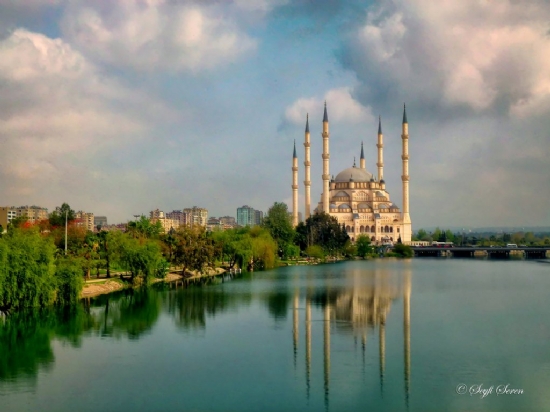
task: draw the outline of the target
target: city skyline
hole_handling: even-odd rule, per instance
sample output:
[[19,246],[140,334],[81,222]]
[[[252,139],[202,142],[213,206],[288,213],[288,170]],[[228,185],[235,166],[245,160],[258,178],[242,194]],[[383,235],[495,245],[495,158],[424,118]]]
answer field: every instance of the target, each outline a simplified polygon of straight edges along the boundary
[[[549,3],[533,0],[528,8],[510,1],[494,3],[469,0],[433,4],[420,0],[405,2],[251,0],[228,2],[137,0],[86,2],[79,0],[34,0],[22,3],[0,0],[0,80],[3,98],[0,104],[0,136],[4,149],[0,155],[0,188],[4,205],[39,205],[52,210],[66,201],[74,210],[85,210],[108,217],[110,222],[124,222],[165,204],[165,211],[199,203],[215,217],[231,214],[244,203],[265,211],[278,200],[292,206],[290,166],[294,139],[298,144],[298,158],[304,159],[302,143],[305,116],[308,112],[311,135],[311,199],[320,199],[323,101],[327,101],[331,123],[331,173],[350,167],[364,143],[367,170],[375,174],[378,115],[382,116],[387,171],[384,177],[395,203],[402,205],[399,182],[401,107],[406,101],[410,136],[410,207],[415,230],[424,227],[550,226],[548,199],[550,107],[550,68]],[[304,167],[299,163],[300,210],[303,214]]]

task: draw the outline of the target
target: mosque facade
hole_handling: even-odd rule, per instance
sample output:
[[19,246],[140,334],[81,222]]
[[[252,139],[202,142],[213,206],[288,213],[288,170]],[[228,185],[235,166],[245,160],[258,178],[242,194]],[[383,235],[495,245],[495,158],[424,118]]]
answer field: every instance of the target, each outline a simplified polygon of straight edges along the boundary
[[[378,159],[377,164],[377,176],[366,169],[364,153],[362,143],[359,168],[354,162],[353,166],[340,172],[336,176],[330,175],[329,124],[326,103],[325,104],[322,130],[323,148],[323,171],[322,176],[323,188],[321,199],[312,213],[323,212],[335,217],[345,229],[353,242],[360,235],[367,235],[374,244],[394,243],[400,240],[403,244],[410,244],[412,232],[411,218],[409,212],[408,122],[405,107],[403,112],[402,133],[401,137],[402,141],[402,209],[392,202],[384,180],[383,137],[381,121],[379,118],[377,146]],[[304,148],[305,146],[305,178],[304,182],[305,194],[305,219],[311,216],[311,207],[310,146],[309,117],[306,122]],[[292,183],[293,197],[292,218],[294,227],[298,224],[298,160],[294,144],[292,171],[293,175]]]

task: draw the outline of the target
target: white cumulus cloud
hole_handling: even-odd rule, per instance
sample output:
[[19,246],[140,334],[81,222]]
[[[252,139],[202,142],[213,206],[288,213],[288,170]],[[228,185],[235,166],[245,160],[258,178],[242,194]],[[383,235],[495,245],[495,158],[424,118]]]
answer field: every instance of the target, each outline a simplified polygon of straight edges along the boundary
[[356,123],[373,121],[373,117],[370,107],[365,107],[351,96],[351,88],[347,87],[328,90],[322,98],[311,97],[298,99],[285,109],[285,121],[295,124],[305,124],[306,114],[322,116],[324,103],[326,100],[328,109],[329,121],[338,121]]
[[[215,3],[195,2],[175,2],[159,0],[126,0],[109,3],[103,2],[94,3],[75,1],[67,9],[63,24],[63,31],[66,38],[86,54],[114,66],[130,67],[142,71],[164,70],[197,72],[221,66],[233,61],[256,48],[256,41],[244,32],[232,14],[227,13],[222,6]],[[255,7],[268,9],[269,2],[257,0]]]

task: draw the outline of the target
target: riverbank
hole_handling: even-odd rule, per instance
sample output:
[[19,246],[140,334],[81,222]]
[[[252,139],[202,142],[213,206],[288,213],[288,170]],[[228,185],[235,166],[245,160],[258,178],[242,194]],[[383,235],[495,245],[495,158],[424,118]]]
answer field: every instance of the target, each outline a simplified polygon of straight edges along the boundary
[[[93,297],[104,294],[112,293],[127,288],[134,287],[127,280],[123,280],[123,273],[118,273],[107,279],[105,275],[99,277],[99,278],[87,280],[81,293],[81,298],[86,298]],[[196,271],[186,271],[185,277],[182,275],[181,270],[172,271],[167,274],[165,278],[161,279],[154,279],[151,283],[181,281],[190,281],[210,277],[218,276],[223,274],[227,271],[222,268],[214,268],[216,269],[211,269],[207,272],[202,274]]]

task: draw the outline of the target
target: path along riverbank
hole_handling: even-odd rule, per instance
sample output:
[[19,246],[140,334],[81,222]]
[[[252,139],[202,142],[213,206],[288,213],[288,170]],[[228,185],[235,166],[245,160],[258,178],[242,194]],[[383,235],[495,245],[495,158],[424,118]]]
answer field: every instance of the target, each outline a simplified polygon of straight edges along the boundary
[[[125,272],[116,272],[111,275],[111,278],[106,278],[106,275],[102,275],[98,278],[87,280],[81,293],[81,298],[85,298],[94,297],[103,294],[111,293],[125,288],[132,287],[130,283],[126,280]],[[169,272],[164,279],[154,279],[152,283],[164,282],[183,281],[192,281],[200,279],[219,276],[227,272],[224,268],[217,268],[213,269],[209,269],[206,273],[201,273],[194,271],[186,271],[185,276],[182,275],[181,270],[174,270]]]

